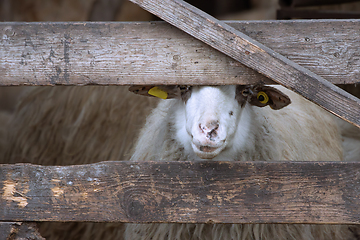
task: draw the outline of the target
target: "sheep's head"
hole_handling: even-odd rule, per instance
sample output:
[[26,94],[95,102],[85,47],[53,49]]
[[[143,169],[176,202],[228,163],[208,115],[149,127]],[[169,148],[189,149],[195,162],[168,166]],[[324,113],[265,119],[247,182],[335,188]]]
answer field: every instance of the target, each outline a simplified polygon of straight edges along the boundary
[[138,86],[130,87],[130,91],[143,95],[156,96],[164,99],[173,98],[177,98],[181,103],[175,117],[177,134],[177,139],[184,145],[185,149],[192,149],[197,156],[203,159],[213,159],[226,149],[232,147],[235,140],[237,146],[241,145],[240,141],[245,141],[251,120],[249,114],[244,113],[244,109],[250,106],[264,107],[268,105],[275,110],[280,109],[288,105],[291,101],[287,96],[277,89],[269,86],[257,85],[255,86],[249,85],[227,86]]

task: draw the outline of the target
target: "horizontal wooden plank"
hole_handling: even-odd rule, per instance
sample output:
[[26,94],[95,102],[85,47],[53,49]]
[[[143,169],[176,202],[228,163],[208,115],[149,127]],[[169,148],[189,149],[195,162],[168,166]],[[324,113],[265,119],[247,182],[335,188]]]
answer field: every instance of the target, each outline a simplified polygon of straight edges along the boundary
[[20,240],[24,239],[39,240],[46,240],[39,233],[35,223],[10,222],[0,222],[0,240]]
[[[153,83],[154,84],[243,84],[272,81],[236,61],[164,22],[140,23],[111,23],[107,22],[97,23],[84,22],[66,23],[6,23],[0,23],[0,85],[40,85],[109,84],[120,85]],[[360,20],[329,20],[309,21],[299,20],[297,21],[244,21],[226,22],[231,26],[249,36],[264,44],[293,61],[334,83],[360,83],[360,56],[358,50],[360,46]]]
[[360,214],[359,210],[360,200],[360,163],[324,162],[223,162],[208,161],[200,162],[129,162],[113,161],[88,165],[60,166],[40,166],[28,164],[0,165],[0,221],[63,221],[130,222],[235,223],[319,223],[360,224]]

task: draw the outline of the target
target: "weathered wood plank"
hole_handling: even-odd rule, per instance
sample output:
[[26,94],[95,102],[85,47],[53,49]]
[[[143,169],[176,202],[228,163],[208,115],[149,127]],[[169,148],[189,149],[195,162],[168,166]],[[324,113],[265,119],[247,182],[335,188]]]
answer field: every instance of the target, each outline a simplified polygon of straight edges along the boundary
[[39,233],[35,223],[10,222],[0,222],[0,240],[22,240],[26,239],[37,240],[45,240],[45,238],[41,237],[40,233]]
[[[161,84],[227,84],[263,82],[270,80],[236,61],[164,22],[140,23],[88,23],[0,23],[0,85],[45,85],[62,84],[66,85],[83,84],[142,84],[146,83]],[[358,49],[360,48],[360,20],[332,21],[334,20],[306,21],[246,21],[226,22],[231,26],[268,46],[283,55],[334,83],[360,83],[360,57]]]
[[248,36],[225,23],[207,14],[182,0],[129,0],[180,29],[240,62],[246,66],[251,68],[280,84],[294,91],[328,111],[360,128],[360,100],[357,98],[303,67],[290,60],[266,46]]
[[268,163],[264,162],[126,162],[117,161],[75,166],[41,166],[26,164],[0,165],[0,221],[92,221],[101,222],[105,221],[116,222],[177,222],[192,223],[196,222],[231,223],[335,223],[360,224],[360,163],[350,163],[332,162],[320,163],[304,162],[300,163],[290,162]]

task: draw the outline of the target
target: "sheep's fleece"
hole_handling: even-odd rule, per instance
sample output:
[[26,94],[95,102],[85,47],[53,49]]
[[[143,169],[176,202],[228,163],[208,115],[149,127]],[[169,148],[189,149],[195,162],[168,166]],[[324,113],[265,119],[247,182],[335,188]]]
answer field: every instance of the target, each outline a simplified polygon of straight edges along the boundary
[[[276,88],[290,97],[292,104],[280,110],[274,110],[269,107],[255,107],[247,103],[243,106],[245,114],[250,115],[251,120],[250,133],[246,136],[247,141],[237,153],[232,155],[234,161],[259,160],[271,160],[276,161],[280,160],[315,161],[341,161],[343,157],[340,134],[333,117],[319,107],[296,94],[278,85]],[[295,239],[300,240],[342,240],[357,239],[357,228],[353,226],[341,225],[272,224],[173,224],[126,224],[125,239],[176,239],[180,240],[221,239],[268,240],[274,239],[281,240]],[[159,161],[190,160],[199,158],[184,143],[178,136],[184,136],[178,132],[188,119],[182,116],[190,111],[186,107],[188,96],[181,98],[161,100],[158,106],[147,119],[146,124],[141,133],[132,156],[131,160],[136,161],[161,160]],[[132,91],[146,96],[147,87],[143,93],[141,89],[129,89]],[[205,102],[212,101],[203,96]],[[229,160],[225,153],[223,156]],[[168,88],[163,88],[166,92]]]

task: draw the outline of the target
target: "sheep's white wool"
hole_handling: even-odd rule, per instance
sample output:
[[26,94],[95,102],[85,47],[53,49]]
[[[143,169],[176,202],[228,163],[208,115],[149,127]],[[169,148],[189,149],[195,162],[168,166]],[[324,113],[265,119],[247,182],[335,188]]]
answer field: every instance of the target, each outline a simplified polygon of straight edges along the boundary
[[[206,146],[218,146],[219,142],[224,141],[226,145],[219,154],[211,159],[216,160],[245,161],[269,160],[276,161],[282,160],[311,161],[341,161],[343,155],[339,130],[333,118],[325,111],[294,93],[280,86],[275,87],[290,97],[292,104],[280,110],[273,110],[268,107],[261,108],[252,106],[247,102],[242,108],[235,99],[235,87],[209,87],[203,92],[199,90],[207,87],[201,87],[193,89],[192,95],[186,102],[179,99],[163,100],[148,118],[138,140],[131,161],[145,161],[200,160],[194,149],[193,142],[197,141]],[[274,239],[284,240],[289,239],[324,240],[355,239],[348,226],[344,225],[256,224],[140,224],[126,224],[125,239],[253,239],[259,240]],[[196,134],[211,134],[217,132],[206,139]],[[216,96],[210,95],[219,92]]]
[[344,160],[348,162],[353,161],[359,161],[360,151],[360,129],[349,123],[339,118],[334,116],[334,118],[338,125],[341,133],[342,138],[342,142],[344,154]]

